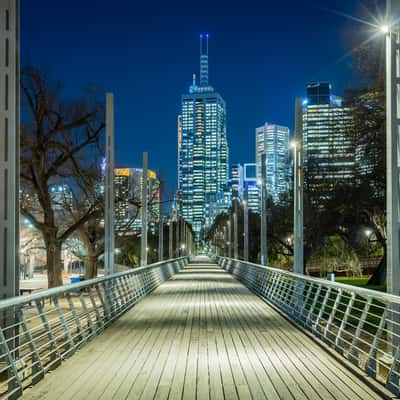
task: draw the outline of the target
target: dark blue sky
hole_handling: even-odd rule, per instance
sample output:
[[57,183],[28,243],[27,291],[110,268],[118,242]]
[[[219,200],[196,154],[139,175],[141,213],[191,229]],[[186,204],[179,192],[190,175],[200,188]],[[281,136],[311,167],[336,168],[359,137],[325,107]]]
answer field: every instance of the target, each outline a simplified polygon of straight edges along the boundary
[[[227,102],[228,138],[230,149],[230,162],[252,162],[254,158],[254,129],[266,121],[292,127],[294,97],[304,95],[305,85],[309,80],[327,80],[332,82],[335,92],[340,95],[344,87],[350,84],[352,76],[349,59],[336,63],[346,52],[343,37],[344,26],[349,27],[349,22],[326,8],[353,14],[357,8],[358,0],[207,1],[70,0],[66,1],[43,0],[37,1],[21,0],[22,59],[45,69],[52,78],[64,81],[70,93],[78,93],[90,83],[102,90],[114,92],[116,101],[116,160],[120,166],[140,166],[142,151],[148,151],[150,167],[161,172],[168,185],[169,193],[176,187],[177,132],[176,121],[180,106],[180,95],[187,90],[193,73],[198,73],[198,38],[200,32],[210,32],[210,82]],[[361,27],[353,22],[354,30]]]

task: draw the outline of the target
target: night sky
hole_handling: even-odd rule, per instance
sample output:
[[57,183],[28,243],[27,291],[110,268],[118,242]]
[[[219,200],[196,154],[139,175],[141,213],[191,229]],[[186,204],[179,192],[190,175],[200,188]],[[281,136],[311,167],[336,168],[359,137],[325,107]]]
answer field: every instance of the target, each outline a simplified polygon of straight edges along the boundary
[[78,96],[87,85],[94,85],[102,91],[114,91],[116,104],[116,161],[119,166],[135,167],[140,165],[142,151],[148,151],[150,168],[157,170],[166,181],[169,194],[176,188],[177,152],[177,128],[176,119],[180,109],[180,97],[188,88],[193,73],[199,74],[199,32],[210,32],[210,83],[223,97],[227,104],[228,139],[230,150],[230,164],[237,162],[254,162],[254,129],[266,121],[293,127],[293,105],[295,96],[304,96],[305,84],[312,80],[327,80],[333,84],[335,94],[341,95],[344,88],[350,85],[353,77],[349,57],[338,62],[347,51],[343,30],[360,29],[360,25],[345,19],[329,10],[355,14],[360,2],[355,0],[201,1],[70,0],[66,1],[43,0],[37,1],[21,0],[22,63],[29,63],[44,69],[50,77],[65,82],[67,95]]

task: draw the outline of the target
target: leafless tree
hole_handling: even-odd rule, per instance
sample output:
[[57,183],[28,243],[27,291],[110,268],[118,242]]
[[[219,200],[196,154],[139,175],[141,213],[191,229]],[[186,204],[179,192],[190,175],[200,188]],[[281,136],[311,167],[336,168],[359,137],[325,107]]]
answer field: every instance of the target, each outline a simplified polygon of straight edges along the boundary
[[[21,116],[21,212],[42,234],[46,249],[49,288],[62,285],[61,251],[63,242],[98,212],[100,199],[84,192],[88,190],[86,183],[93,165],[92,152],[99,147],[104,126],[104,113],[102,105],[89,96],[77,101],[67,101],[62,97],[61,84],[49,82],[40,70],[33,68],[27,68],[22,71],[21,78],[22,109]],[[86,196],[86,207],[74,209],[75,217],[71,220],[63,209],[66,203]],[[61,185],[61,190],[54,190],[57,185]]]

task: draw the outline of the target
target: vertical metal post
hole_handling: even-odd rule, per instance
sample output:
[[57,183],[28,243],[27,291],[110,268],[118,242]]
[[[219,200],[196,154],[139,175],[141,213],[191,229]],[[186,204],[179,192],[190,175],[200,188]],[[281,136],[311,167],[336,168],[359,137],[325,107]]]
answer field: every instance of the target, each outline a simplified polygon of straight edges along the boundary
[[180,253],[180,218],[178,209],[177,207],[176,216],[176,236],[175,253],[175,257],[179,257]]
[[400,127],[399,84],[400,79],[399,64],[399,59],[400,41],[398,32],[388,32],[386,38],[386,101],[387,119],[386,123],[387,131],[387,230],[387,289],[389,293],[400,296],[400,254],[399,250],[400,244],[400,228],[399,179],[400,175],[399,164],[399,131]]
[[231,258],[232,258],[232,235],[231,222],[230,220],[231,216],[229,215],[227,223],[228,239],[228,257]]
[[0,298],[13,297],[18,295],[19,279],[19,134],[19,9],[19,1],[13,0],[0,0],[1,21],[0,26],[0,57],[2,64],[0,72],[0,166]]
[[105,184],[105,265],[104,263],[105,271],[105,276],[114,273],[114,252],[115,248],[114,225],[114,146],[114,97],[112,93],[106,93],[106,161]]
[[172,214],[171,214],[169,222],[169,233],[168,237],[169,241],[169,259],[172,259],[173,257],[173,219]]
[[141,194],[141,266],[147,265],[147,235],[148,225],[147,220],[148,198],[148,153],[143,151],[142,181]]
[[261,265],[266,266],[267,264],[267,220],[266,199],[267,195],[266,190],[266,155],[264,152],[261,157],[261,177],[260,188],[261,210],[261,230],[260,241]]
[[304,180],[303,163],[303,153],[302,130],[302,117],[303,113],[302,108],[302,100],[297,97],[295,105],[295,132],[294,155],[294,194],[293,192],[294,200],[294,273],[304,274],[304,258],[303,251],[304,247],[303,208],[303,184]]
[[224,256],[227,257],[229,256],[229,253],[227,249],[228,249],[227,245],[228,243],[228,239],[227,226],[224,226],[223,229],[223,240]]
[[163,234],[164,225],[163,214],[162,191],[162,184],[160,181],[159,194],[159,225],[158,246],[158,259],[159,261],[163,261],[163,251],[164,253],[163,244],[163,239],[164,241]]
[[244,189],[243,211],[244,217],[244,231],[243,235],[244,245],[244,261],[248,261],[249,259],[249,235],[248,216],[249,218],[248,211],[248,192],[247,185]]
[[238,253],[238,215],[237,217],[238,209],[238,205],[237,207],[238,200],[236,199],[234,199],[233,210],[233,220],[234,240],[234,258],[237,259],[239,258]]
[[180,240],[179,247],[181,250],[181,256],[183,256],[185,252],[185,250],[183,246],[182,246],[185,242],[185,221],[183,217],[181,219],[181,230],[180,228],[181,235]]

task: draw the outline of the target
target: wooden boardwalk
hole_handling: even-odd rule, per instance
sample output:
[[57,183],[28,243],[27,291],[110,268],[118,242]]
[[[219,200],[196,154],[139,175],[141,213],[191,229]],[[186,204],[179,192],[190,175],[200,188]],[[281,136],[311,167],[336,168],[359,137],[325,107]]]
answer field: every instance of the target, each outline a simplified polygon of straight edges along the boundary
[[160,287],[114,323],[102,334],[31,389],[27,390],[23,398],[40,400],[155,399],[277,399],[367,400],[381,398],[315,343],[264,302],[250,292],[240,283],[216,265],[199,263],[189,265],[180,273]]

